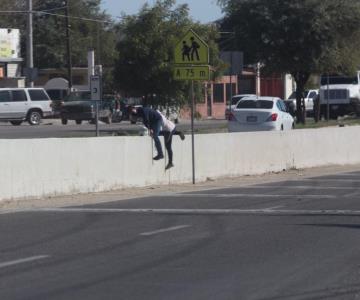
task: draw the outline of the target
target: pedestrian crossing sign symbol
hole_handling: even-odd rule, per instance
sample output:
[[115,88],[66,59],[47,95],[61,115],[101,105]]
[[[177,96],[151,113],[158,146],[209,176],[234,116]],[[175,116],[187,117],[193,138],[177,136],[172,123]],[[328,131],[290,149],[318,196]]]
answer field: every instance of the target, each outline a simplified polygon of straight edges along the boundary
[[209,62],[209,53],[208,46],[191,28],[184,36],[181,40],[179,40],[175,47],[175,64],[198,65],[207,65]]

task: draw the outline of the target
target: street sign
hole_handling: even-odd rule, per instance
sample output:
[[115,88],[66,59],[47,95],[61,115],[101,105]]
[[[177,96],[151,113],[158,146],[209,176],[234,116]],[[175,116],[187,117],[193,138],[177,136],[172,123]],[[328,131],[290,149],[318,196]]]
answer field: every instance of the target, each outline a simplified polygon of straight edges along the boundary
[[100,76],[96,75],[91,75],[90,78],[90,86],[91,96],[91,100],[101,100],[101,89]]
[[174,79],[177,80],[209,80],[210,76],[209,66],[176,66],[174,69]]
[[209,63],[209,50],[208,46],[194,31],[190,29],[178,43],[176,44],[174,52],[175,61],[173,62],[176,64],[199,65],[205,65]]
[[226,73],[230,75],[239,74],[241,74],[243,69],[243,52],[237,51],[221,51],[220,54],[220,59],[226,63],[227,63],[229,67],[228,68],[225,72],[226,75]]
[[195,184],[195,165],[194,118],[195,107],[194,88],[194,80],[205,81],[210,79],[209,54],[209,47],[191,28],[175,46],[174,53],[174,69],[173,76],[175,80],[188,80],[191,84],[191,120],[192,152],[192,170],[193,184]]

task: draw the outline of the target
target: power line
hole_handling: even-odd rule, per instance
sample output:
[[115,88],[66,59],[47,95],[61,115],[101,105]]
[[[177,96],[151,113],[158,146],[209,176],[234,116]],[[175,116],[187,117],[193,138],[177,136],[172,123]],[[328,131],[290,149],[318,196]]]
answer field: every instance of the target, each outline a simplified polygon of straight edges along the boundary
[[[30,12],[31,11],[14,11],[16,10],[10,11],[6,11],[0,10],[0,14],[26,14],[30,13],[42,15],[47,15],[65,18],[67,18],[67,16],[65,15],[60,14],[50,13],[46,11],[36,11],[34,10]],[[101,23],[109,23],[109,24],[113,23],[112,21],[108,21],[97,19],[86,18],[82,17],[68,16],[68,18],[71,19],[79,20],[96,22]],[[117,18],[121,18],[123,17],[119,17]]]
[[66,6],[62,6],[64,7],[59,7],[50,9],[42,10],[44,12],[54,11],[58,10],[62,10],[66,8]]

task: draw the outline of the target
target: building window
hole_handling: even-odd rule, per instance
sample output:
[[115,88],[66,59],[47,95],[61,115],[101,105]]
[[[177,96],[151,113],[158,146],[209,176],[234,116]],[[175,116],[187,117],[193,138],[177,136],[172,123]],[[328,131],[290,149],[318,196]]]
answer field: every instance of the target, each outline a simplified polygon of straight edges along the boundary
[[86,80],[84,76],[78,75],[74,75],[72,78],[74,86],[75,85],[82,85],[86,83]]
[[210,104],[211,104],[212,100],[212,86],[211,84],[207,84],[206,91],[207,103]]
[[224,84],[214,84],[213,87],[213,99],[214,103],[223,103],[224,101]]
[[226,86],[226,101],[228,105],[230,101],[230,99],[231,97],[235,95],[236,95],[236,84],[234,83],[231,84],[232,90],[231,92],[230,87],[230,83],[227,83]]
[[256,77],[254,76],[241,76],[239,80],[239,93],[242,94],[256,94]]
[[202,104],[205,103],[206,87],[206,85],[201,85],[199,88],[199,93],[197,94],[196,103]]

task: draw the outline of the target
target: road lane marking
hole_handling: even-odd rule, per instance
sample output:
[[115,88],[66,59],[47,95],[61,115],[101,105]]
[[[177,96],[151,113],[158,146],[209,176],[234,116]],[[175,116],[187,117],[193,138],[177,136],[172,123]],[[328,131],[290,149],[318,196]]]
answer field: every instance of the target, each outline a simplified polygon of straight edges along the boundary
[[[331,199],[338,198],[338,196],[337,195],[315,194],[300,194],[302,195],[296,194],[253,194],[241,193],[221,194],[199,193],[187,193],[185,194],[172,194],[166,195],[166,197],[200,197],[221,198],[233,198],[237,197],[260,198],[285,198],[283,197],[290,198],[320,198]],[[158,196],[161,197],[165,197],[165,196]]]
[[35,256],[24,258],[11,261],[0,263],[0,268],[4,268],[6,267],[15,265],[25,263],[34,261],[44,259],[49,257],[49,255],[37,255],[39,256]]
[[263,209],[266,210],[275,210],[285,206],[282,205],[280,206],[276,206]]
[[161,233],[172,231],[179,230],[185,228],[190,227],[190,225],[178,225],[180,226],[175,226],[167,228],[155,230],[156,231],[146,232],[140,233],[140,235],[144,236],[148,236],[155,235]]
[[[336,177],[341,176],[339,177],[343,176],[358,177],[360,177],[360,173],[358,172],[354,173],[341,173],[329,175],[322,175],[325,176],[329,176]],[[315,178],[317,177],[313,177],[311,178]]]
[[[326,189],[333,190],[331,189],[340,190],[351,190],[358,189],[355,187],[333,186],[322,186],[302,185],[297,185],[291,186],[287,185],[282,186],[264,185],[260,185],[258,186],[245,186],[240,188],[243,189],[308,189],[319,190],[317,189],[326,190]],[[296,181],[291,181],[292,183],[296,183]]]
[[177,215],[181,214],[186,215],[217,215],[221,214],[226,215],[311,215],[356,216],[360,216],[360,210],[329,210],[325,209],[311,210],[287,210],[271,209],[273,210],[265,209],[159,209],[145,208],[133,209],[99,208],[42,208],[38,209],[30,209],[25,211],[30,212],[53,212],[76,213],[122,213],[145,214],[172,214]]
[[[331,182],[335,181],[342,182],[360,182],[360,179],[356,179],[348,178],[350,179],[340,178],[304,178],[298,181],[304,181],[321,182]],[[295,182],[297,181],[293,181],[291,182]]]

